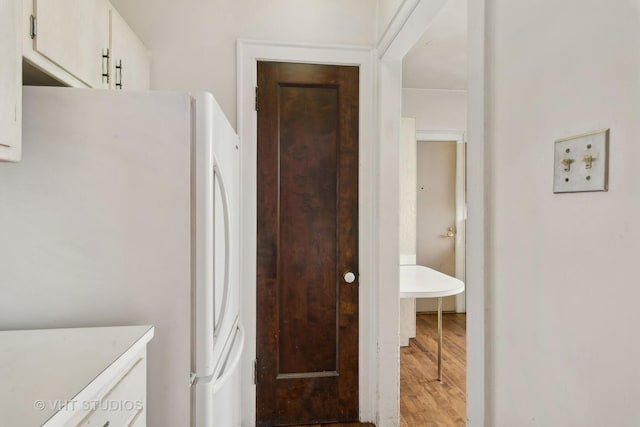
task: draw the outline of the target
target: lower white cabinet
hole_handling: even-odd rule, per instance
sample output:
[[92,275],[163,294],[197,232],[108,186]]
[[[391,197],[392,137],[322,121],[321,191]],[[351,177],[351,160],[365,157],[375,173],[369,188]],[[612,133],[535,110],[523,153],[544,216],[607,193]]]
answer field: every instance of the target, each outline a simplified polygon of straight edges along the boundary
[[86,405],[91,410],[78,425],[83,426],[126,426],[131,425],[133,421],[145,423],[146,415],[145,409],[146,403],[146,360],[143,353],[133,358],[133,365],[121,372],[114,379],[115,383],[101,399],[89,401],[90,405]]
[[43,426],[47,427],[74,426],[91,426],[106,427],[146,425],[146,377],[147,367],[146,346],[153,336],[154,331],[152,326],[127,326],[119,327],[55,329],[46,330],[0,331],[0,426]]

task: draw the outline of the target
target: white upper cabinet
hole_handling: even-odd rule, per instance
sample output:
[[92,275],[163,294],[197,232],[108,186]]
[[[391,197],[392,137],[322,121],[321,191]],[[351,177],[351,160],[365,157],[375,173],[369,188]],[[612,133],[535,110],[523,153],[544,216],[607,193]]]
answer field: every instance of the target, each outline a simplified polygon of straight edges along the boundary
[[21,153],[21,82],[22,76],[20,56],[21,48],[21,41],[19,33],[21,10],[20,3],[13,0],[0,0],[0,56],[1,60],[0,73],[0,160],[9,161],[20,161]]
[[108,0],[0,0],[0,161],[17,161],[21,160],[22,96],[22,85],[50,85],[112,89],[149,89],[150,60],[146,48]]
[[65,70],[90,87],[97,88],[108,88],[107,75],[107,58],[109,43],[109,25],[110,3],[105,0],[34,0],[34,6],[33,13],[35,20],[33,35],[33,48],[38,52]]
[[116,10],[111,8],[111,35],[110,86],[112,89],[139,90],[149,89],[149,79],[150,69],[148,52],[146,48],[124,20]]
[[106,88],[117,89],[149,89],[149,56],[146,48],[108,0],[23,0],[22,24],[23,56],[26,61],[25,84],[49,85],[52,77],[63,85],[74,87]]

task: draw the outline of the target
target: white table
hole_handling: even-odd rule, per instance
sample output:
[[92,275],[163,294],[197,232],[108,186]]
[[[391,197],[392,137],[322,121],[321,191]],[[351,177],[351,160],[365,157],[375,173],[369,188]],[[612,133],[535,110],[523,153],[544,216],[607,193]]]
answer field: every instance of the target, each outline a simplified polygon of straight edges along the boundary
[[[442,297],[459,294],[465,290],[465,284],[460,280],[437,271],[425,266],[417,265],[400,265],[400,298],[438,298],[438,380],[442,382]],[[412,319],[415,323],[415,314]]]

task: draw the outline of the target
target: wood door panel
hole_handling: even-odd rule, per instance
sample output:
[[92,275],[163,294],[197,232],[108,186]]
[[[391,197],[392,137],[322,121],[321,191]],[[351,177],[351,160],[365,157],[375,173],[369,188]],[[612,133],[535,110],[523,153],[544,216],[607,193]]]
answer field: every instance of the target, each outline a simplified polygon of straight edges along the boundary
[[[337,257],[337,148],[337,132],[335,120],[338,102],[336,88],[314,87],[280,86],[278,95],[280,104],[279,173],[279,260],[278,282],[281,307],[296,307],[296,310],[283,310],[279,312],[279,375],[337,371],[336,325],[338,286],[335,268]],[[310,242],[309,236],[323,236]]]
[[358,187],[358,68],[348,67],[258,62],[258,146],[257,337],[257,422],[259,426],[285,425],[358,420],[358,282],[346,284],[342,276],[347,270],[357,273]]

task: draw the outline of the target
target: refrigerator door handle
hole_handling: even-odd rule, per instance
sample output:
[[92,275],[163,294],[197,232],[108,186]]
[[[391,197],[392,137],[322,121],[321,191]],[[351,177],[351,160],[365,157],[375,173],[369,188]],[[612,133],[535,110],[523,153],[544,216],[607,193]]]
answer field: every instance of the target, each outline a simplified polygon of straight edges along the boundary
[[220,390],[225,383],[231,376],[235,371],[240,361],[243,351],[245,338],[244,335],[244,329],[241,323],[238,323],[237,328],[237,336],[235,341],[234,339],[234,345],[239,340],[236,351],[231,362],[223,368],[223,374],[219,377],[213,382],[213,391],[214,395],[218,390]]
[[[216,178],[222,193],[221,195],[223,208],[224,222],[225,253],[224,270],[224,281],[221,312],[217,320],[214,312],[213,324],[214,337],[218,336],[224,318],[227,310],[229,289],[229,274],[230,252],[230,231],[229,204],[227,191],[219,168],[217,159],[214,154],[213,159],[213,166],[214,180]],[[215,253],[214,255],[214,266],[215,264]],[[214,302],[214,311],[215,309],[215,300]],[[215,290],[213,294],[215,296]]]

